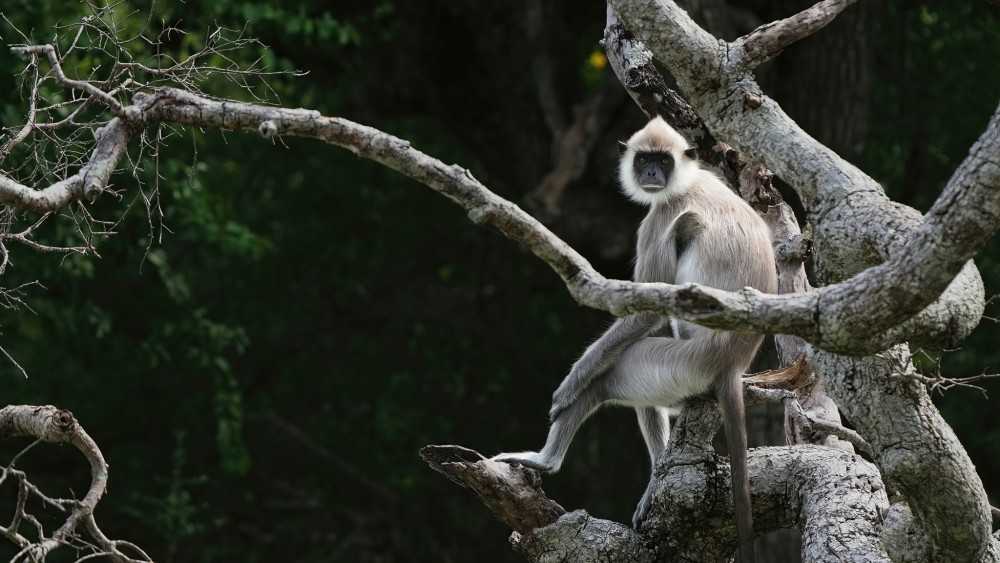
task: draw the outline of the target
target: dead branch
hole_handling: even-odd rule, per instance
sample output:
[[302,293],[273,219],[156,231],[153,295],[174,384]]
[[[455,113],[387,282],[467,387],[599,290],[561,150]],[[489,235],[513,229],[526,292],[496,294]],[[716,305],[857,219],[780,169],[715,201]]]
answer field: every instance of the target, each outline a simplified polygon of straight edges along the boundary
[[426,446],[420,450],[420,454],[430,467],[457,484],[472,491],[493,513],[497,518],[515,531],[523,534],[552,523],[566,512],[560,505],[549,499],[541,489],[541,478],[536,470],[513,464],[489,460],[477,452],[460,446]]
[[[891,272],[887,265],[873,268],[850,280],[803,294],[765,295],[751,289],[729,292],[696,285],[640,284],[603,278],[586,260],[517,206],[493,194],[462,168],[444,164],[416,150],[405,141],[343,119],[323,117],[313,112],[207,99],[188,92],[166,88],[153,95],[137,94],[135,107],[126,111],[126,116],[138,115],[134,124],[126,121],[132,117],[116,118],[102,131],[91,162],[69,180],[36,192],[0,176],[0,201],[44,211],[102,189],[136,126],[160,122],[234,130],[256,130],[267,136],[284,134],[317,138],[352,150],[422,182],[466,208],[473,222],[491,224],[510,238],[524,243],[561,276],[575,299],[582,304],[623,315],[645,312],[671,315],[716,329],[795,334],[827,350],[857,354],[884,349],[880,328],[898,323],[899,311],[884,304],[897,302],[904,282],[890,283],[906,273],[915,278],[914,269],[931,270],[935,260],[907,262]],[[988,147],[997,142],[992,128],[983,138]],[[977,151],[969,158],[989,159],[988,151]],[[985,176],[988,172],[974,171],[970,173]],[[1000,111],[993,120],[1000,121]]]
[[[51,406],[18,405],[0,408],[0,440],[24,436],[35,437],[37,441],[24,450],[5,468],[0,469],[0,483],[11,476],[18,481],[19,493],[14,516],[10,525],[0,527],[0,533],[21,549],[14,560],[39,561],[58,548],[73,544],[92,554],[100,554],[118,562],[131,563],[140,561],[129,557],[117,549],[120,542],[109,540],[100,530],[93,518],[93,512],[107,488],[108,466],[99,448],[68,411]],[[18,458],[39,442],[71,444],[84,455],[91,467],[91,485],[82,500],[50,498],[29,481],[26,473],[14,468]],[[33,496],[44,504],[67,514],[64,524],[50,534],[46,534],[40,522],[27,508],[27,501]],[[38,537],[37,541],[30,540],[18,530],[25,521],[35,526]],[[91,542],[78,531],[81,522],[90,533]],[[143,554],[142,562],[152,560]]]

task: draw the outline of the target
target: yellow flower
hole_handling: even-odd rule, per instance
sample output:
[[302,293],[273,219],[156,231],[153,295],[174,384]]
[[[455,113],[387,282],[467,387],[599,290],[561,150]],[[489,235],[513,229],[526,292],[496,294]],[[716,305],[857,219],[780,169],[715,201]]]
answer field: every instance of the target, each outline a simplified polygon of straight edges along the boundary
[[606,57],[603,52],[594,50],[588,58],[587,62],[589,66],[597,70],[603,70],[607,66],[608,62]]

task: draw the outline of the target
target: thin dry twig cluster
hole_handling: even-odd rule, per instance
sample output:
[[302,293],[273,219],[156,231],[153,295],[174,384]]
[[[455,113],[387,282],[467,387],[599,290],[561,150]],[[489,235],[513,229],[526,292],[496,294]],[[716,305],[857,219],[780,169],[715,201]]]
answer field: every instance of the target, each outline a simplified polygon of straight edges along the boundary
[[[117,15],[123,4],[119,2],[107,4],[87,3],[92,14],[73,24],[55,26],[52,44],[36,45],[1,12],[0,16],[22,43],[11,48],[27,60],[20,76],[20,85],[27,110],[23,124],[0,126],[0,165],[4,165],[4,178],[29,187],[49,186],[68,179],[91,159],[95,133],[110,122],[111,116],[122,117],[136,94],[170,86],[207,96],[203,87],[218,92],[227,88],[217,80],[222,79],[261,104],[278,98],[265,79],[271,75],[260,57],[247,64],[232,56],[237,51],[246,56],[248,48],[262,47],[258,40],[248,37],[245,30],[218,28],[206,31],[205,45],[199,50],[178,60],[170,50],[187,31],[169,25],[151,34],[153,13]],[[159,147],[167,138],[180,133],[180,129],[161,122],[155,130],[140,132],[137,152],[130,156],[129,166],[138,191],[114,220],[96,219],[81,201],[64,208],[59,214],[47,213],[36,219],[27,219],[6,206],[0,228],[0,276],[11,259],[7,242],[15,242],[37,251],[98,256],[95,243],[115,233],[117,224],[132,205],[142,203],[149,217],[150,241],[165,228],[159,198]],[[60,234],[55,227],[40,228],[54,217],[72,223],[72,234]],[[13,296],[0,295],[0,306],[16,306],[23,303]],[[143,24],[133,33],[135,19],[144,16]],[[23,229],[16,225],[29,220],[34,222]],[[110,189],[121,200],[125,192]],[[152,163],[152,171],[146,171],[146,163]],[[0,287],[0,294],[12,291]]]
[[[1000,373],[988,373],[984,371],[978,375],[962,377],[948,377],[943,374],[942,364],[945,354],[956,350],[944,350],[935,354],[929,353],[921,348],[910,354],[905,362],[901,362],[890,355],[878,355],[891,367],[891,377],[914,380],[925,385],[930,393],[937,392],[942,393],[952,388],[963,387],[977,390],[987,397],[986,390],[977,384],[982,382],[1000,377]],[[928,373],[921,372],[917,366],[930,361],[932,367]],[[920,358],[924,361],[913,361]]]
[[[23,123],[0,126],[0,181],[36,189],[64,182],[87,168],[97,137],[112,118],[124,115],[134,95],[169,86],[203,94],[204,86],[220,92],[219,78],[262,104],[278,97],[265,78],[276,73],[268,71],[259,57],[248,64],[231,55],[263,46],[243,30],[220,28],[206,31],[206,43],[201,49],[179,60],[170,50],[187,31],[166,25],[157,33],[151,33],[153,13],[117,15],[124,3],[88,3],[91,14],[76,23],[55,26],[52,44],[36,45],[0,11],[0,18],[21,42],[10,47],[27,61],[18,78],[26,109]],[[7,272],[13,245],[40,252],[99,257],[98,242],[116,233],[117,225],[134,205],[141,204],[148,219],[148,244],[161,240],[165,226],[159,192],[159,157],[161,144],[182,130],[168,123],[159,123],[156,128],[139,132],[138,152],[126,156],[136,189],[127,204],[112,211],[112,219],[95,217],[82,200],[32,217],[7,204],[0,208],[0,276]],[[26,309],[25,294],[37,281],[6,288],[0,281],[0,308]],[[126,193],[111,186],[101,187],[121,200]],[[0,346],[0,351],[23,373],[23,368]],[[145,16],[136,32],[135,19]]]

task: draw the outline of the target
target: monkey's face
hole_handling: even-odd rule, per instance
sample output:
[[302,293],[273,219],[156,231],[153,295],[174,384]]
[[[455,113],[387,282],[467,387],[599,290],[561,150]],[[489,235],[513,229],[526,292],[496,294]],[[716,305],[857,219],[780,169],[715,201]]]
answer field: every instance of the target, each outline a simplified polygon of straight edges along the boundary
[[637,150],[628,148],[622,158],[619,170],[619,180],[623,193],[635,202],[647,205],[668,201],[682,195],[693,180],[699,168],[696,162],[689,159],[682,153],[677,154],[656,150]]
[[651,195],[655,194],[666,188],[675,168],[674,156],[665,152],[635,152],[632,165],[635,183],[645,192]]
[[658,117],[649,122],[646,127],[636,133],[626,142],[619,142],[619,151],[622,156],[619,168],[619,181],[624,194],[634,201],[648,205],[669,201],[684,194],[695,179],[700,170],[693,151],[682,136],[672,129],[665,121]]

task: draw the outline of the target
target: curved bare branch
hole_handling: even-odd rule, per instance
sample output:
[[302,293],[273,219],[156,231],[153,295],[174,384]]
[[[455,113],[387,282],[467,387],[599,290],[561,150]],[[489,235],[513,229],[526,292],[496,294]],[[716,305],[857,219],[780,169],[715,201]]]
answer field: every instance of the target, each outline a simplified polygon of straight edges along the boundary
[[[717,329],[792,334],[831,351],[858,355],[883,349],[894,342],[883,334],[900,319],[900,309],[919,311],[920,304],[934,299],[932,289],[914,289],[903,303],[898,302],[900,288],[912,287],[904,282],[924,265],[916,261],[886,263],[861,274],[856,278],[808,293],[776,296],[761,294],[749,288],[733,293],[695,285],[640,284],[605,279],[586,260],[520,208],[489,191],[466,170],[456,166],[448,166],[411,147],[407,141],[343,119],[322,117],[316,112],[212,100],[188,92],[166,88],[153,95],[137,94],[135,104],[101,130],[91,161],[74,176],[37,192],[0,176],[0,201],[25,209],[47,211],[103,189],[136,128],[159,121],[234,130],[256,130],[268,135],[293,135],[321,139],[377,161],[435,189],[465,208],[474,222],[491,224],[513,239],[523,243],[554,268],[580,303],[621,315],[645,312],[673,315]],[[977,185],[985,190],[993,180],[989,168],[973,163],[964,168],[981,172]],[[969,157],[987,159],[996,140],[984,136],[985,149]],[[955,247],[951,246],[935,246],[940,254]],[[944,267],[936,272],[938,280],[950,270]],[[949,264],[962,260],[960,255],[951,254]],[[987,134],[995,134],[995,125]]]
[[[82,523],[90,532],[99,531],[93,519],[93,512],[106,491],[108,476],[108,466],[98,446],[77,422],[69,411],[50,406],[12,405],[0,409],[0,440],[24,436],[34,437],[42,442],[71,444],[85,456],[91,467],[91,484],[83,499],[75,500],[49,498],[28,482],[24,473],[13,469],[14,461],[0,475],[0,482],[11,473],[18,478],[21,490],[14,520],[10,526],[0,527],[0,532],[21,548],[21,553],[33,560],[44,560],[45,556],[57,548],[69,545],[70,540],[78,537],[77,529]],[[38,496],[44,503],[61,511],[69,510],[65,522],[55,531],[48,535],[42,533],[39,527],[39,540],[33,541],[29,540],[17,530],[23,521],[38,522],[24,509],[28,495]],[[139,562],[119,552],[115,542],[100,533],[91,533],[96,542],[95,553],[101,553],[116,561],[126,563]]]

